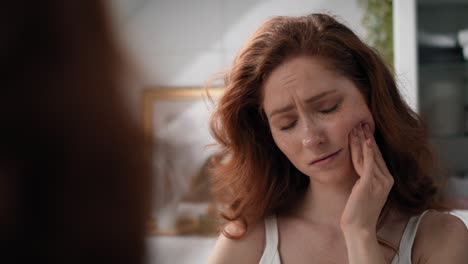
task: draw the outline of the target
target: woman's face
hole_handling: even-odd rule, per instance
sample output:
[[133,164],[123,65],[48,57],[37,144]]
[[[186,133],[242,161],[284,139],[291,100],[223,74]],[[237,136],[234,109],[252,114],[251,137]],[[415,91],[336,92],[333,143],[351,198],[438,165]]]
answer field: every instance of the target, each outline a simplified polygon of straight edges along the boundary
[[313,180],[324,183],[346,180],[353,171],[348,141],[351,130],[362,122],[369,124],[373,133],[375,125],[369,109],[363,97],[353,82],[331,70],[328,64],[322,59],[306,56],[300,56],[288,60],[276,68],[266,80],[263,86],[263,107],[267,116],[273,139],[279,148],[295,166],[299,170]]

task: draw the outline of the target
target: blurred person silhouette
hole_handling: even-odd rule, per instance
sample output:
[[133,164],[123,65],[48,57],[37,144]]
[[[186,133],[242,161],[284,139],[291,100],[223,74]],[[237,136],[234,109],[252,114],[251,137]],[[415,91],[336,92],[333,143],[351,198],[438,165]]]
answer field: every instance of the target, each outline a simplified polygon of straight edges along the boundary
[[142,263],[144,259],[144,235],[149,206],[150,164],[143,133],[131,114],[122,84],[129,80],[131,72],[114,37],[104,1],[93,0],[65,1],[60,0],[30,1],[5,1],[0,11],[2,39],[0,51],[1,55],[2,93],[0,100],[0,233],[2,253],[2,262],[21,263],[32,260],[39,263]]

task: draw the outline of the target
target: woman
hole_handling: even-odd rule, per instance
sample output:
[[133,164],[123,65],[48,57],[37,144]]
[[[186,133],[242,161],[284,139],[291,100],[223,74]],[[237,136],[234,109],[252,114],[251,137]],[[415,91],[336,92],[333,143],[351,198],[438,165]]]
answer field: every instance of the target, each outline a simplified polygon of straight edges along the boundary
[[20,1],[2,2],[1,16],[3,33],[1,69],[2,73],[2,95],[0,99],[0,201],[1,263],[143,263],[145,255],[145,224],[149,214],[150,163],[143,134],[140,127],[131,115],[122,83],[128,82],[130,71],[115,40],[106,7],[106,1],[89,0],[75,1],[50,0],[42,1]]
[[435,210],[444,208],[438,203],[439,191],[433,178],[437,173],[436,163],[429,147],[427,131],[417,114],[410,109],[400,96],[392,74],[379,56],[362,42],[352,31],[328,15],[315,14],[302,17],[274,17],[259,28],[238,55],[225,79],[226,90],[212,118],[212,133],[225,151],[225,158],[215,163],[214,192],[227,208],[222,214],[229,222],[217,242],[209,263],[461,263],[468,263],[468,232],[462,221],[455,217]]

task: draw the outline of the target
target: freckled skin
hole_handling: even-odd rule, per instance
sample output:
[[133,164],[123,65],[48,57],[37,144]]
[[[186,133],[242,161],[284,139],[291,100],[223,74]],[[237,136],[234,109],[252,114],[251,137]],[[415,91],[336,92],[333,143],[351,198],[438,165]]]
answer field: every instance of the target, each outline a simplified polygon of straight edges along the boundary
[[[361,93],[352,81],[334,71],[321,59],[305,56],[300,56],[291,59],[282,64],[274,70],[266,80],[263,87],[264,100],[263,107],[267,116],[273,138],[278,147],[299,170],[313,180],[324,183],[342,181],[344,177],[354,172],[348,142],[350,130],[361,122],[369,123],[372,133],[376,127],[371,113]],[[326,167],[319,168],[310,165],[310,162],[324,155],[332,154],[338,150],[342,150],[335,161]],[[324,92],[331,92],[314,102],[305,102],[309,98]],[[289,111],[271,115],[275,110],[283,108],[290,105]],[[332,110],[336,106],[336,110],[326,113],[324,111]]]

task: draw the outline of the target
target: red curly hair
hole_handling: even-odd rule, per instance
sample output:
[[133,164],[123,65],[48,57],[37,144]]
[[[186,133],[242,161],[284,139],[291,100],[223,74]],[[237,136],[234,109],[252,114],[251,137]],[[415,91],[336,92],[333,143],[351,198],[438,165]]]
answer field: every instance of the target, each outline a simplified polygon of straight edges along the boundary
[[[327,14],[313,14],[308,16],[294,17],[275,17],[267,21],[258,29],[236,57],[230,69],[225,76],[225,92],[219,100],[211,120],[211,132],[223,150],[222,158],[214,159],[213,168],[213,192],[218,201],[227,206],[221,215],[228,221],[240,220],[247,226],[272,214],[283,214],[302,198],[309,184],[309,178],[296,169],[274,143],[265,114],[262,108],[262,87],[266,79],[273,70],[291,57],[303,55],[322,58],[331,63],[336,72],[352,80],[363,95],[374,118],[376,127],[374,136],[390,172],[394,178],[394,185],[379,217],[378,226],[379,230],[391,208],[412,216],[430,208],[444,209],[439,200],[439,185],[436,180],[442,171],[430,147],[426,126],[419,116],[406,104],[398,90],[393,74],[376,52],[365,44],[347,27]],[[225,236],[231,237],[224,229]]]

